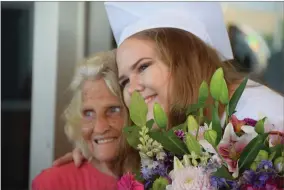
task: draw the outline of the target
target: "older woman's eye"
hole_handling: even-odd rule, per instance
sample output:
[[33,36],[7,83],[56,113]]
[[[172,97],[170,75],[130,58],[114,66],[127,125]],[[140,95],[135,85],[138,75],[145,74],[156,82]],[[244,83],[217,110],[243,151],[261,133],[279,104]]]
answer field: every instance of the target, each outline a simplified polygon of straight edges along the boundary
[[93,118],[94,117],[94,113],[93,110],[83,110],[83,116],[86,118]]
[[119,106],[112,106],[114,107],[110,107],[109,110],[110,113],[120,113],[121,111],[121,107]]

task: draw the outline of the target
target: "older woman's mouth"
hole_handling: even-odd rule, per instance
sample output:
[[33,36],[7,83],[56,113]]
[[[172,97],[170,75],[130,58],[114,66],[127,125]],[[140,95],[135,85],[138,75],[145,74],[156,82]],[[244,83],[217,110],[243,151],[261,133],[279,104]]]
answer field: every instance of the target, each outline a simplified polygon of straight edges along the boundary
[[98,139],[94,140],[96,144],[103,144],[110,143],[117,139],[116,137],[111,137],[113,138],[108,138]]

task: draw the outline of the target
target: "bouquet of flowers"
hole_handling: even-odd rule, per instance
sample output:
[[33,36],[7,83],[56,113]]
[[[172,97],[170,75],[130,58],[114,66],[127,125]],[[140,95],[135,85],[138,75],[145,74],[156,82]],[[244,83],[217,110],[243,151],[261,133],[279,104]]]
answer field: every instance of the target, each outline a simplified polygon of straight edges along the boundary
[[[128,188],[128,189],[177,190],[196,190],[231,189],[235,190],[239,189],[256,190],[256,189],[277,190],[284,189],[283,176],[284,178],[284,133],[268,122],[265,117],[257,121],[249,118],[240,120],[234,115],[236,106],[243,92],[247,82],[247,78],[241,83],[231,98],[229,98],[227,85],[224,78],[223,71],[220,67],[214,74],[209,85],[204,80],[199,89],[199,93],[198,102],[190,106],[187,111],[187,120],[179,125],[167,130],[167,116],[159,104],[154,104],[154,119],[147,121],[146,117],[148,110],[143,98],[137,92],[133,93],[129,110],[131,119],[135,125],[124,127],[124,133],[126,134],[128,143],[133,147],[138,150],[141,158],[141,169],[135,176],[129,173],[122,177],[119,183],[119,189]],[[221,122],[218,113],[218,109],[221,102],[225,107],[226,118],[225,122]],[[210,120],[203,115],[204,109],[209,106],[211,109],[211,118]],[[214,101],[214,105],[206,105],[209,94],[209,92]],[[156,128],[152,127],[155,122]]]

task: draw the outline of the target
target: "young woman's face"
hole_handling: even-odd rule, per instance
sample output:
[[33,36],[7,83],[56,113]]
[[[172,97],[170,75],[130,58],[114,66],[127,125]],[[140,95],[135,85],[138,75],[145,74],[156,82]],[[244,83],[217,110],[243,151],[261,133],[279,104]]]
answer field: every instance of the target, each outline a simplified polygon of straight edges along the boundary
[[117,60],[119,75],[119,83],[122,87],[125,102],[128,108],[129,107],[130,99],[133,92],[136,91],[140,93],[144,98],[145,101],[148,106],[148,112],[147,119],[153,119],[153,106],[155,102],[159,103],[163,107],[166,112],[168,112],[168,89],[170,86],[170,75],[169,68],[159,58],[156,52],[154,43],[150,41],[137,39],[133,38],[129,38],[123,42],[120,46],[117,51]]

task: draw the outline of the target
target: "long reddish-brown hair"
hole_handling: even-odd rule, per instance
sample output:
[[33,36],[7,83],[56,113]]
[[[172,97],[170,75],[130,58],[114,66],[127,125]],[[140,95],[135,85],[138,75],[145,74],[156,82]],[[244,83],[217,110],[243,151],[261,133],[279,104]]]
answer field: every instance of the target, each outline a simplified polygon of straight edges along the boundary
[[[184,30],[172,28],[157,28],[155,29],[151,29],[140,32],[130,37],[142,40],[148,40],[154,44],[160,59],[169,67],[171,75],[171,85],[168,97],[169,97],[169,110],[168,114],[169,122],[169,127],[171,127],[184,122],[186,118],[185,111],[190,104],[196,103],[198,97],[199,87],[204,79],[209,84],[211,77],[218,67],[222,67],[224,71],[224,76],[230,90],[233,91],[236,83],[237,85],[243,76],[237,73],[235,69],[230,62],[222,62],[215,49],[214,49],[205,43],[200,39],[194,35]],[[119,162],[121,166],[126,166],[129,161],[129,155],[127,160],[126,158],[128,154],[133,156],[133,149],[129,149],[129,146],[124,142],[124,149],[121,155],[126,157],[119,157],[123,160]],[[212,102],[212,98],[208,98],[208,103]],[[221,105],[220,110],[220,114],[224,110]],[[205,114],[210,115],[208,109]]]
[[[218,53],[218,52],[196,36],[184,30],[172,28],[158,28],[142,31],[131,37],[145,40],[149,40],[154,43],[160,59],[169,67],[171,75],[171,85],[168,97],[169,97],[169,127],[185,121],[185,111],[188,107],[190,105],[197,102],[198,97],[199,87],[204,79],[209,84],[212,76],[217,69],[218,68],[222,67],[224,71],[224,76],[230,90],[232,91],[236,84],[238,84],[243,75],[240,75],[228,60],[226,63],[222,62]],[[209,98],[208,103],[212,102],[212,98]],[[222,105],[219,112],[222,113]],[[207,115],[209,112],[207,109]]]

